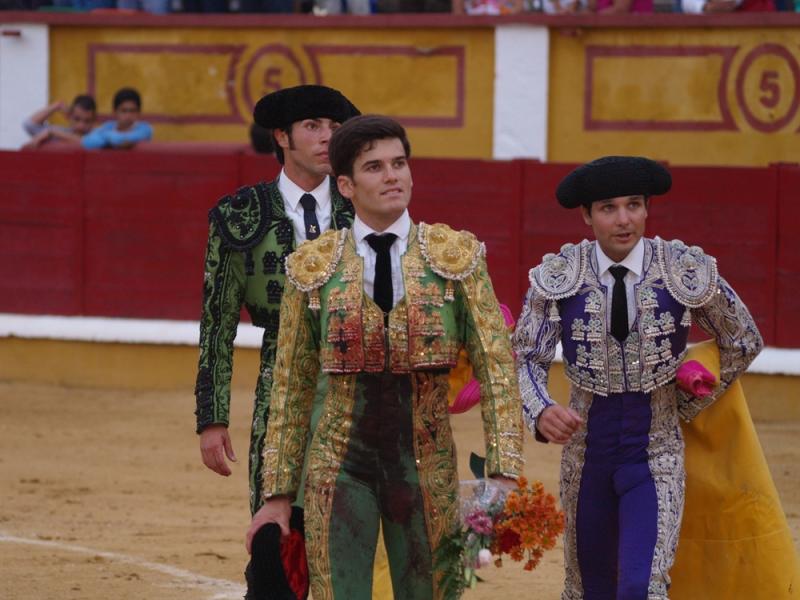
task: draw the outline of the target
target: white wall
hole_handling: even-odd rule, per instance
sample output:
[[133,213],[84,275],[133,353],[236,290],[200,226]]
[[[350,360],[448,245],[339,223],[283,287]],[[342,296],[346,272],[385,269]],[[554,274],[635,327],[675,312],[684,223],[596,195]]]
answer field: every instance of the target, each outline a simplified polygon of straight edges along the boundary
[[495,33],[495,78],[493,155],[494,159],[535,158],[545,162],[547,158],[547,129],[549,58],[549,32],[546,27],[519,25],[497,26]]
[[0,13],[0,32],[20,32],[20,36],[0,35],[0,149],[17,149],[29,139],[22,127],[22,122],[31,114],[48,103],[49,79],[49,38],[47,25],[37,24],[1,23],[2,13]]

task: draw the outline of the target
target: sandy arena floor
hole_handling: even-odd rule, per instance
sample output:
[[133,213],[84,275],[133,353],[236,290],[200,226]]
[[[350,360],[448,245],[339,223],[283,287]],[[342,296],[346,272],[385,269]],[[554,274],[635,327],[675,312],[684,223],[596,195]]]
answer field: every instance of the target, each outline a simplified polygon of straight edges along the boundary
[[[7,600],[101,600],[231,600],[243,597],[242,570],[247,560],[243,541],[248,522],[246,478],[247,427],[251,403],[249,393],[240,389],[234,393],[232,435],[240,461],[230,479],[219,477],[201,466],[194,425],[192,392],[137,392],[96,390],[0,383],[0,583],[0,598]],[[800,422],[758,423],[758,430],[796,541],[800,536]],[[464,596],[467,600],[531,598],[557,600],[562,578],[561,547],[546,554],[541,567],[529,574],[513,563],[483,571],[486,582]],[[526,442],[527,476],[542,480],[549,491],[556,493],[559,448]],[[478,411],[453,419],[460,456],[465,459],[471,450],[483,453]]]

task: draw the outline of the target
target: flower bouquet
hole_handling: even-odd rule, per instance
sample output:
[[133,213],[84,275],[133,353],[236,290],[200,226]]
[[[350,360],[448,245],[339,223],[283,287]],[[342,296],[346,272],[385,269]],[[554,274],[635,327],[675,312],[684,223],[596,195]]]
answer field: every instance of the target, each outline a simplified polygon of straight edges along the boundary
[[539,562],[545,550],[554,548],[557,536],[564,530],[564,514],[556,507],[554,497],[546,492],[540,482],[529,483],[525,478],[519,478],[516,489],[508,490],[505,486],[490,479],[463,481],[460,485],[460,503],[461,527],[442,540],[435,557],[436,569],[441,572],[440,585],[447,600],[458,599],[466,587],[474,588],[478,581],[477,570],[493,561],[497,567],[502,566],[503,554],[515,561],[525,560],[524,570],[533,570]]

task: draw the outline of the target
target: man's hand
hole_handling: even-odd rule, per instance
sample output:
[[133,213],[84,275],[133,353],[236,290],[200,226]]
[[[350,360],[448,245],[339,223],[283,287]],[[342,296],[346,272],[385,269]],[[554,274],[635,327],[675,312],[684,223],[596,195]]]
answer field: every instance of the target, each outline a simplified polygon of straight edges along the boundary
[[282,537],[287,537],[290,533],[289,521],[291,514],[291,506],[287,496],[276,496],[265,501],[264,505],[257,511],[253,517],[246,536],[246,547],[249,554],[251,553],[253,539],[257,532],[264,526],[270,523],[275,523],[280,527]]
[[501,475],[491,475],[489,478],[503,487],[507,491],[512,491],[518,489],[517,480],[512,478]]
[[219,424],[211,425],[204,429],[200,435],[200,449],[203,462],[208,468],[217,473],[224,476],[230,476],[231,470],[224,458],[226,457],[233,462],[237,460],[232,446],[227,427]]
[[547,407],[539,416],[537,422],[537,429],[548,441],[559,444],[566,444],[572,435],[583,424],[583,419],[572,409],[557,404]]

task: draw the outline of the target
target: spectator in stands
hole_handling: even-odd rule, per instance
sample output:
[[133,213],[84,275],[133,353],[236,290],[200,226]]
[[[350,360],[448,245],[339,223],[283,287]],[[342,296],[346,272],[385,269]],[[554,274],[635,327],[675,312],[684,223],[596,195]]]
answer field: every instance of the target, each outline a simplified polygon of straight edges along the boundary
[[515,14],[525,10],[525,4],[523,0],[452,0],[452,14],[487,15]]
[[542,11],[548,14],[574,14],[584,12],[587,10],[587,0],[542,0]]
[[[346,14],[368,14],[373,13],[372,0],[315,0],[313,10],[314,14],[321,16],[327,15]],[[385,12],[411,12],[409,11],[399,11],[394,10]],[[407,0],[400,0],[400,4]],[[421,12],[421,10],[414,10],[414,12]],[[382,1],[378,0],[378,5]]]
[[654,0],[588,0],[588,11],[600,14],[644,13],[654,13]]
[[753,11],[772,12],[776,10],[774,0],[681,0],[681,7],[683,12],[693,14],[737,12]]
[[[81,138],[90,132],[96,119],[96,104],[94,98],[88,95],[77,95],[68,109],[63,101],[57,101],[39,110],[24,121],[23,126],[32,139],[22,149],[35,149],[46,143],[57,142],[72,144],[76,145],[81,143]],[[63,112],[66,116],[69,126],[50,125],[47,120],[57,112]]]
[[95,129],[81,140],[82,146],[86,149],[117,148],[121,149],[134,147],[137,143],[152,139],[152,128],[148,123],[139,120],[141,109],[141,98],[138,92],[132,88],[122,88],[114,95],[113,102],[114,120],[108,121]]
[[403,13],[424,12],[428,13],[433,12],[454,12],[458,10],[457,5],[460,0],[375,0],[375,12],[382,13]]

